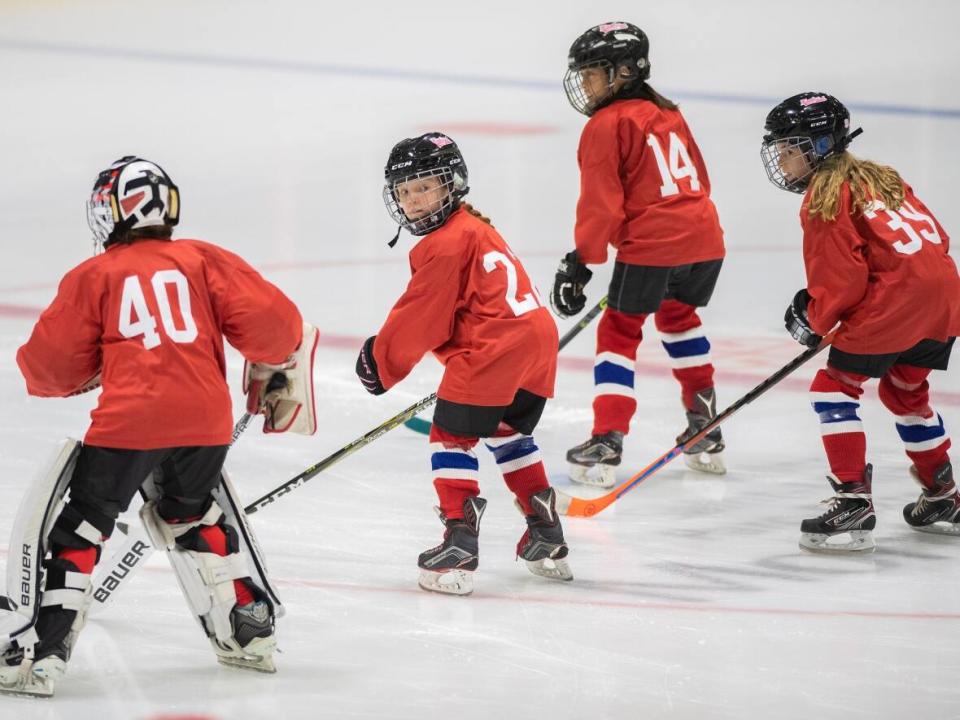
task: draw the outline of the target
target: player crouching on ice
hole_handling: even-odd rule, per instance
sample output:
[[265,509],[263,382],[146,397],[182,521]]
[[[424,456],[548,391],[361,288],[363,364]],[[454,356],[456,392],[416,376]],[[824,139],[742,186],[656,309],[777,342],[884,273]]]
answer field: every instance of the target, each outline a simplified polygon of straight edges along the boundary
[[44,312],[16,357],[31,395],[59,398],[103,386],[84,444],[69,440],[38,483],[34,484],[20,506],[8,560],[26,573],[11,594],[12,610],[3,620],[18,627],[7,635],[0,667],[0,692],[49,696],[65,669],[91,602],[91,575],[119,515],[140,489],[146,501],[140,513],[152,543],[166,552],[190,607],[222,663],[273,673],[274,625],[282,607],[270,584],[254,537],[223,467],[232,432],[231,402],[225,378],[224,337],[250,361],[246,370],[250,411],[265,413],[264,431],[312,433],[315,429],[311,367],[318,331],[303,322],[293,303],[238,256],[199,240],[170,240],[179,215],[179,192],[167,174],[152,162],[127,155],[98,175],[87,210],[97,254],[66,274],[51,305]]
[[930,407],[927,378],[932,369],[946,370],[955,338],[960,332],[960,276],[948,253],[949,238],[935,218],[893,168],[856,158],[845,149],[860,130],[850,132],[849,111],[836,99],[823,93],[802,93],[780,103],[767,115],[761,155],[769,180],[779,188],[805,195],[800,212],[807,286],[796,294],[785,315],[786,326],[796,340],[808,346],[819,345],[823,336],[839,323],[825,368],[818,371],[811,385],[812,406],[820,418],[822,437],[831,472],[828,479],[836,493],[823,516],[801,522],[801,548],[825,552],[870,551],[876,548],[872,535],[876,520],[871,491],[872,466],[866,463],[865,435],[858,413],[862,387],[869,378],[879,378],[879,399],[895,416],[896,427],[912,465],[910,472],[923,488],[919,499],[903,508],[904,521],[919,531],[960,534],[960,503],[948,455],[950,443],[942,418]]
[[366,340],[355,367],[365,389],[378,396],[401,381],[429,350],[445,367],[430,435],[432,471],[439,500],[438,512],[446,528],[442,544],[419,555],[421,588],[464,596],[473,590],[473,572],[478,566],[478,527],[487,501],[479,497],[478,460],[473,449],[481,437],[492,452],[528,526],[516,549],[533,574],[564,580],[573,579],[565,558],[569,552],[538,448],[531,435],[554,388],[558,347],[557,329],[518,259],[486,218],[460,199],[468,192],[467,169],[457,145],[444,134],[432,133],[399,142],[388,155],[383,198],[393,220],[421,239],[410,252],[412,278],[377,335]]
[[[716,416],[716,397],[709,343],[696,308],[708,305],[725,255],[722,230],[711,196],[705,163],[678,106],[650,87],[649,39],[639,27],[620,21],[595,26],[581,35],[571,46],[564,86],[572,107],[590,118],[582,131],[578,154],[582,186],[576,212],[575,248],[561,260],[550,301],[558,316],[573,317],[585,306],[584,287],[593,274],[587,265],[606,263],[610,245],[618,251],[605,309],[598,326],[594,378],[594,422],[590,438],[567,452],[572,481],[611,488],[621,460],[624,439],[637,406],[634,389],[636,356],[646,319],[652,315],[681,391],[688,426],[676,440],[684,443]],[[717,475],[727,472],[723,459],[724,442],[719,426],[682,455],[688,468]]]

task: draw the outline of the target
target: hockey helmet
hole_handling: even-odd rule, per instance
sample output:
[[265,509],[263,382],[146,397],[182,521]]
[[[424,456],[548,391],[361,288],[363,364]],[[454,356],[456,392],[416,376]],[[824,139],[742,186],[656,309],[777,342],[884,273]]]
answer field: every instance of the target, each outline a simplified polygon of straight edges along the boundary
[[[589,29],[576,39],[569,51],[568,68],[564,80],[564,87],[568,100],[577,111],[588,116],[612,100],[614,93],[614,80],[619,75],[628,79],[628,86],[646,80],[650,76],[649,41],[643,30],[627,22],[608,22]],[[604,91],[596,92],[585,87],[583,70],[600,69],[606,74],[606,86]]]

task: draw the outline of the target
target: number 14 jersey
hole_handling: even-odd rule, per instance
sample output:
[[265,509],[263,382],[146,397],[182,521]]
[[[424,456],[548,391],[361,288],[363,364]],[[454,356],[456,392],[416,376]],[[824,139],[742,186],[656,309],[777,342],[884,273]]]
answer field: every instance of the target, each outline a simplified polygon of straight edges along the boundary
[[18,350],[17,360],[32,396],[67,397],[100,371],[103,390],[84,441],[90,445],[128,449],[139,449],[230,444],[232,427],[231,402],[225,378],[224,337],[251,362],[280,363],[301,343],[302,316],[290,300],[239,257],[214,245],[196,240],[144,240],[113,246],[70,271],[61,281],[56,297],[39,319],[28,342]]

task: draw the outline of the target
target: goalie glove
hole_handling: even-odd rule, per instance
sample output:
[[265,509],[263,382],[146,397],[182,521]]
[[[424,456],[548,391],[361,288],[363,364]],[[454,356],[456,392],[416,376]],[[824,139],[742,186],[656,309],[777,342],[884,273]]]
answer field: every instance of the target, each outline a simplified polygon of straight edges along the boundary
[[807,313],[807,307],[811,299],[807,289],[801,289],[796,294],[786,311],[784,319],[786,328],[793,338],[803,345],[810,347],[818,347],[823,339],[821,335],[815,333],[810,324]]
[[574,316],[582,311],[586,303],[584,288],[591,278],[592,273],[586,265],[581,263],[576,250],[570,252],[562,258],[556,274],[553,289],[550,296],[551,305],[557,315],[565,318]]
[[313,361],[319,337],[318,329],[304,322],[301,344],[284,363],[275,364],[245,362],[243,388],[247,398],[247,413],[264,415],[263,433],[292,432],[309,436],[316,432],[316,421],[313,378]]

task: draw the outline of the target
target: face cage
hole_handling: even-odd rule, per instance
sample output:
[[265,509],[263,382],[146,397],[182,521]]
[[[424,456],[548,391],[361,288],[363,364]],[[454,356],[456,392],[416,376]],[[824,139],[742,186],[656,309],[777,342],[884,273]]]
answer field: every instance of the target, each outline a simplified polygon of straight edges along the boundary
[[[765,171],[770,182],[781,189],[799,194],[805,193],[811,177],[822,160],[815,152],[812,139],[803,135],[765,140],[761,147],[761,156]],[[802,176],[789,178],[781,166],[781,161],[784,151],[789,149],[796,149],[802,154],[807,166],[807,170]]]
[[[425,235],[443,225],[454,209],[459,198],[459,194],[454,191],[454,183],[453,172],[448,168],[444,167],[410,175],[386,184],[383,189],[383,200],[389,214],[394,221],[413,235],[418,236]],[[439,177],[442,181],[439,189],[445,190],[446,194],[439,207],[422,217],[415,219],[409,219],[403,211],[396,197],[394,190],[399,184],[428,177]]]
[[[589,116],[601,105],[613,96],[613,65],[608,61],[602,60],[581,66],[575,69],[568,69],[564,78],[563,84],[569,103],[580,113]],[[606,70],[607,78],[606,90],[602,96],[590,100],[584,87],[582,79],[582,70],[600,68]]]
[[104,245],[115,228],[113,212],[109,202],[88,200],[86,204],[88,225],[93,235],[93,254],[98,255],[104,251]]

